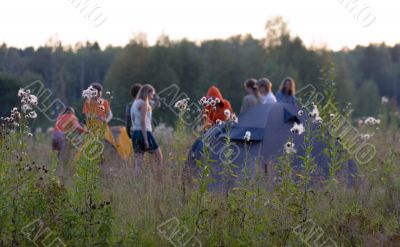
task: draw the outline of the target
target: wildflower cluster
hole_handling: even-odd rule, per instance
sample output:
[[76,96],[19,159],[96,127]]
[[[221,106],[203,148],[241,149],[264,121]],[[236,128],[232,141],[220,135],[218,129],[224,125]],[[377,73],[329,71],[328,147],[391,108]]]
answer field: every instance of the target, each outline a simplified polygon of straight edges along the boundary
[[[199,100],[199,104],[204,108],[203,115],[202,117],[206,119],[207,117],[208,119],[208,114],[212,114],[217,111],[217,105],[221,103],[221,99],[217,97],[213,98],[214,97],[206,98],[208,97],[203,97]],[[222,125],[226,122],[233,123],[238,123],[239,120],[235,113],[231,112],[229,109],[225,109],[224,112],[224,119],[216,119],[215,122],[218,125]]]
[[218,119],[216,120],[216,124],[221,125],[225,123],[225,122],[238,123],[238,118],[234,112],[233,114],[230,110],[226,109],[224,111],[225,120]]
[[207,99],[206,97],[203,97],[199,100],[199,104],[206,107],[217,107],[215,106],[221,102],[221,101],[222,100],[217,97],[215,98],[209,98]]
[[89,100],[93,98],[97,98],[99,95],[98,90],[91,86],[90,85],[87,89],[82,92],[82,97],[85,99],[89,99]]
[[[32,94],[31,94],[30,90],[19,89],[18,94],[18,95],[21,99],[21,105],[22,103],[21,110],[23,114],[26,114],[25,117],[34,119],[37,117],[37,113],[32,108],[38,104],[38,100],[36,96]],[[12,111],[12,115],[13,113],[15,117],[17,115],[21,116],[20,115],[17,110],[17,108],[15,108]]]
[[380,119],[376,119],[373,117],[369,117],[365,119],[364,124],[373,126],[376,125],[380,124],[381,120],[380,122]]
[[[90,86],[85,90],[83,90],[82,95],[83,98],[90,101],[91,100],[96,100],[99,105],[100,106],[98,106],[101,111],[105,111],[104,100],[101,96],[97,89],[92,86]],[[108,95],[111,93],[109,92],[105,93]]]
[[[7,126],[20,127],[21,121],[25,120],[22,118],[29,119],[36,119],[37,117],[37,113],[32,109],[38,104],[38,100],[35,95],[31,94],[30,90],[19,89],[17,96],[20,97],[21,106],[19,110],[16,106],[10,111],[10,116],[6,117],[1,117],[1,121],[2,123],[1,127],[4,128]],[[27,133],[27,134],[30,138],[32,135],[31,133]]]

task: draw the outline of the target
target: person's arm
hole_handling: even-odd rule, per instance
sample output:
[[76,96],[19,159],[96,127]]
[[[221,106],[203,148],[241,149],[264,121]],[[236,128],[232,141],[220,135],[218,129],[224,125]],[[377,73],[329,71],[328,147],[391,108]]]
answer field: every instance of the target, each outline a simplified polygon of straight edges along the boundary
[[132,139],[130,131],[131,129],[131,125],[132,121],[130,112],[131,104],[128,104],[126,107],[125,117],[126,123],[126,131],[129,138]]
[[248,107],[248,101],[247,97],[244,97],[242,103],[240,113],[242,113],[246,111],[247,111]]
[[141,129],[145,145],[145,148],[148,149],[149,147],[148,139],[147,138],[146,121],[147,114],[148,108],[148,106],[146,102],[145,102],[140,105],[141,119]]
[[78,120],[76,116],[74,116],[73,124],[75,129],[82,133],[86,131],[81,125]]
[[276,94],[276,98],[277,102],[280,102],[282,99],[282,95],[280,91],[279,90]]
[[272,103],[276,103],[277,101],[277,100],[274,94],[271,92]]
[[111,121],[113,117],[113,114],[109,104],[107,100],[106,102],[105,100],[104,105],[107,112],[105,121],[107,122],[107,123]]
[[87,116],[88,108],[87,110],[88,105],[87,101],[88,103],[87,99],[84,103],[83,107],[82,112],[84,114],[85,118],[89,117]]

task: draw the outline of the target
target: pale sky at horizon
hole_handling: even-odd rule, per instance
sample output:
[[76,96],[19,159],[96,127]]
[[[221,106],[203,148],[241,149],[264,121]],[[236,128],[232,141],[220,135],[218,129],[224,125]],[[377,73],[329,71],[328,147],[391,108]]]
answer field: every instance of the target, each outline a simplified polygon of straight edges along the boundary
[[98,41],[102,47],[109,45],[124,46],[135,33],[146,33],[150,44],[154,44],[158,36],[163,33],[168,34],[171,40],[186,38],[193,41],[217,38],[226,38],[233,35],[250,33],[257,38],[265,37],[265,25],[268,19],[281,14],[288,23],[292,35],[299,35],[306,45],[323,46],[336,50],[345,47],[351,48],[358,44],[365,45],[384,42],[390,45],[400,42],[400,36],[395,23],[400,23],[400,1],[388,0],[359,0],[359,8],[370,7],[364,13],[370,11],[376,16],[376,20],[368,27],[364,28],[362,22],[356,20],[345,7],[346,2],[355,0],[344,0],[344,4],[337,0],[283,0],[279,1],[265,0],[232,1],[224,0],[195,0],[150,0],[142,1],[114,0],[88,0],[89,4],[88,10],[99,6],[108,18],[102,25],[96,28],[79,11],[70,1],[80,2],[84,0],[0,0],[0,43],[5,43],[9,46],[23,47],[32,46],[36,47],[45,44],[48,39],[56,34],[64,44],[75,44],[80,41]]

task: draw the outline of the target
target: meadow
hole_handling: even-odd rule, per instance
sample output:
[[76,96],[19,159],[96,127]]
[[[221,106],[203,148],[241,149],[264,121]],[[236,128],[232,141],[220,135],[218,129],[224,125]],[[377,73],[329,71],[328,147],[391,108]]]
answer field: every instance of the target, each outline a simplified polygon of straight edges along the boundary
[[[376,149],[376,154],[370,162],[358,165],[356,181],[351,187],[341,182],[334,169],[325,182],[310,186],[310,170],[302,174],[293,174],[290,165],[291,156],[282,152],[282,158],[274,165],[278,179],[272,185],[262,169],[256,171],[257,177],[243,179],[228,193],[210,192],[207,188],[211,181],[210,160],[206,158],[197,164],[201,171],[197,177],[186,179],[185,169],[188,153],[195,138],[179,119],[175,129],[159,128],[156,134],[165,157],[162,180],[154,175],[154,161],[146,159],[146,167],[140,176],[133,174],[133,161],[123,161],[108,146],[103,154],[91,159],[84,155],[77,156],[77,150],[70,146],[65,159],[58,159],[57,154],[51,150],[50,135],[46,133],[31,134],[29,127],[31,120],[21,116],[18,126],[3,118],[0,141],[0,211],[0,246],[210,246],[220,247],[255,246],[400,246],[400,174],[399,161],[400,151],[399,115],[387,101],[380,106],[379,125],[372,127],[351,118],[348,109],[345,114],[362,133],[373,133],[366,137]],[[331,143],[325,151],[331,153],[338,149]],[[85,136],[84,144],[91,143],[93,136]],[[304,159],[304,164],[313,163],[309,156]],[[331,164],[335,164],[337,156],[331,155]],[[226,172],[230,177],[239,175]],[[300,182],[292,178],[299,175]]]

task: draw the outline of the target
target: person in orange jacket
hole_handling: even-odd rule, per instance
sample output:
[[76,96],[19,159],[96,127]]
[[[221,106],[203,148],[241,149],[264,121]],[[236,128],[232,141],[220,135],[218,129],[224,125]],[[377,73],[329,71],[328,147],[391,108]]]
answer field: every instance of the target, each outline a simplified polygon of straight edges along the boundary
[[203,116],[204,120],[203,129],[207,130],[213,126],[224,122],[228,120],[232,120],[235,121],[236,117],[233,112],[233,110],[229,101],[223,98],[221,93],[219,89],[215,86],[211,86],[208,91],[206,96],[201,99],[200,103],[203,107]]

